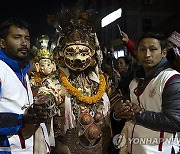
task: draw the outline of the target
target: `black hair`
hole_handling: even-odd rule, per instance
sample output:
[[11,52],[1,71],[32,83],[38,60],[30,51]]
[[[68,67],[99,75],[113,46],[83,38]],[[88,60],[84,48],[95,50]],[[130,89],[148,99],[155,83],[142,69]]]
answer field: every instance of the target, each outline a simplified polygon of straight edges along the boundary
[[117,61],[120,59],[123,59],[126,64],[126,65],[130,65],[130,60],[126,57],[118,57],[118,59],[116,59],[115,66],[117,65]]
[[170,63],[174,61],[172,60],[174,60],[176,56],[174,52],[174,50],[175,49],[171,48],[167,51],[166,59],[167,57],[167,59]]
[[154,38],[158,40],[159,40],[161,48],[163,51],[167,46],[167,40],[166,36],[162,33],[150,32],[146,32],[148,33],[143,34],[140,38],[137,44],[137,46],[138,46],[141,40],[145,38]]
[[9,32],[9,30],[11,26],[15,26],[19,28],[26,29],[30,32],[30,28],[31,29],[29,24],[25,21],[21,19],[15,18],[10,18],[0,24],[0,38],[5,39],[7,36]]

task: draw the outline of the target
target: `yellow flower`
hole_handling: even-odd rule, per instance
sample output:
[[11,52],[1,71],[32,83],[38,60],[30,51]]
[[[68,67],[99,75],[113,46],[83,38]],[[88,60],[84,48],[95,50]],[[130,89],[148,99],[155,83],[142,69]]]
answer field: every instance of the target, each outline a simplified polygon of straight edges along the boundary
[[94,104],[98,102],[102,97],[105,91],[106,87],[106,83],[104,75],[101,73],[99,74],[100,78],[99,80],[100,80],[98,91],[96,94],[97,95],[90,96],[86,96],[82,93],[76,88],[72,86],[70,82],[68,80],[64,73],[64,72],[61,71],[60,74],[60,78],[64,86],[69,93],[74,96],[80,101],[88,104]]

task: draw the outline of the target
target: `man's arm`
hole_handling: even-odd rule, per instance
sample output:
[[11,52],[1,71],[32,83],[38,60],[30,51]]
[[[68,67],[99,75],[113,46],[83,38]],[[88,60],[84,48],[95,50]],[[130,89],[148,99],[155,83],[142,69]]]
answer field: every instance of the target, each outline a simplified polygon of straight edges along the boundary
[[16,134],[23,126],[23,116],[22,114],[6,113],[0,113],[0,135]]
[[[22,128],[23,124],[23,115],[21,114],[10,113],[6,113],[2,112],[1,114],[0,112],[0,135],[5,135],[18,133],[17,132]],[[1,78],[0,81],[0,95],[1,93],[1,89],[2,91],[1,84]]]
[[126,33],[122,31],[121,39],[124,43],[127,48],[127,49],[130,53],[132,56],[132,57],[136,59],[136,57],[134,43],[131,39],[129,39],[128,35]]
[[147,128],[159,131],[174,132],[180,131],[180,76],[178,75],[176,76],[174,76],[165,87],[162,96],[162,112],[156,113],[157,112],[146,111],[141,114],[137,114],[135,117],[135,121],[139,124]]

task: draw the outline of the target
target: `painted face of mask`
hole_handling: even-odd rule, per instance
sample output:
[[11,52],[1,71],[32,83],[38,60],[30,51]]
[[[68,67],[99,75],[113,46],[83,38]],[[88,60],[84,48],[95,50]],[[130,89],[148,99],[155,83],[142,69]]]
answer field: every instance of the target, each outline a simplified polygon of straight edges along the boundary
[[64,60],[67,67],[72,70],[77,71],[82,71],[86,69],[90,65],[92,56],[93,56],[92,51],[88,46],[82,45],[71,45],[67,47],[64,50]]
[[54,62],[53,62],[49,59],[41,59],[39,62],[39,70],[42,74],[47,75],[51,74],[55,69],[55,66]]

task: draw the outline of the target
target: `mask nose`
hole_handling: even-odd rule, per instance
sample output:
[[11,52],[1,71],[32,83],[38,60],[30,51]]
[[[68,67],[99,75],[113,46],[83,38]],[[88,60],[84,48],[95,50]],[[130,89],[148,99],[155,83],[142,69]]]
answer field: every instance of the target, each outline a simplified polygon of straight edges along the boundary
[[74,62],[75,64],[79,64],[82,63],[80,59],[75,59]]

